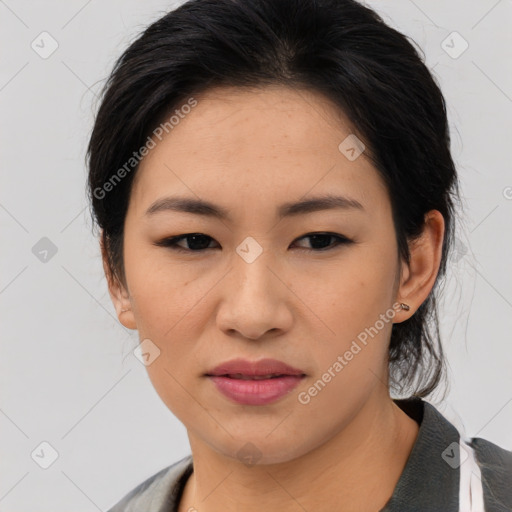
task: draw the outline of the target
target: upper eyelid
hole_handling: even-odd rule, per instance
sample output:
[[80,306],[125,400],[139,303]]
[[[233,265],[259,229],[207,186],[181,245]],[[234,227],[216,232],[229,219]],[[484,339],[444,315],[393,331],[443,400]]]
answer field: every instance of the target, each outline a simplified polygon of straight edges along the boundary
[[[211,236],[204,233],[194,232],[189,232],[191,233],[186,233],[165,238],[161,240],[162,242],[169,241],[178,241],[182,239],[193,236],[203,236],[215,240],[215,238]],[[316,235],[320,235],[333,236],[343,238],[349,240],[347,236],[340,233],[329,232],[325,231],[320,231],[316,232],[309,232],[301,235],[293,240],[298,240],[304,238]]]
[[[218,243],[213,237],[204,233],[192,232],[165,238],[155,243],[155,245],[166,246],[171,246],[188,252],[202,252],[208,248],[198,250],[194,250],[181,247],[177,243],[194,235],[206,237]],[[336,238],[338,243],[333,246],[333,248],[342,243],[343,242],[353,242],[353,240],[343,234],[325,231],[316,231],[306,233],[294,239],[293,242],[316,235],[321,235],[330,236]],[[322,249],[318,250],[310,249],[316,252],[320,252]]]

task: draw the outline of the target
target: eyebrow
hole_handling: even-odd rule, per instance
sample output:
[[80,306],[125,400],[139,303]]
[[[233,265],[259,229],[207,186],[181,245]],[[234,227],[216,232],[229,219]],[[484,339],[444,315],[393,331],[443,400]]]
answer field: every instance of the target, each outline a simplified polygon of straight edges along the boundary
[[[161,198],[155,201],[147,210],[145,216],[151,216],[159,212],[170,211],[182,212],[225,220],[230,220],[230,214],[228,210],[220,206],[204,200],[193,198],[175,196]],[[358,210],[364,212],[364,207],[360,202],[354,199],[342,196],[330,195],[325,195],[310,198],[296,202],[290,202],[280,205],[277,210],[277,215],[278,219],[319,211],[335,209],[354,210]]]

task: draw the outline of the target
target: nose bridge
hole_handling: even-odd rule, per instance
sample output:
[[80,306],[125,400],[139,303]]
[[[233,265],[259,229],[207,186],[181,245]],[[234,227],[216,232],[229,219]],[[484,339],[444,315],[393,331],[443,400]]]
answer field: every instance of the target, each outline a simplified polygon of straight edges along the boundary
[[234,258],[233,266],[234,280],[234,290],[240,300],[257,300],[262,298],[267,301],[272,300],[272,296],[277,292],[276,285],[276,278],[270,268],[272,263],[269,250],[257,250],[249,241],[246,245],[242,244],[237,248],[237,254]]
[[228,278],[226,293],[223,297],[217,320],[220,328],[224,330],[237,330],[246,337],[256,339],[269,330],[276,329],[287,329],[291,320],[291,313],[286,306],[286,288],[280,280],[276,277],[274,267],[275,263],[273,258],[269,258],[269,253],[262,252],[254,259],[248,259],[236,254],[233,259],[232,268]]

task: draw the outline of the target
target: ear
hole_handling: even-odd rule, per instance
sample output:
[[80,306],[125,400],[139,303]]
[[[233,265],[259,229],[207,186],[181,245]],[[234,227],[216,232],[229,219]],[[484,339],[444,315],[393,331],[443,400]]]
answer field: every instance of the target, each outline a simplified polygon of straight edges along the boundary
[[409,319],[425,300],[433,288],[440,266],[445,228],[444,218],[438,210],[431,210],[425,216],[424,228],[420,237],[409,244],[410,256],[409,264],[402,262],[402,273],[400,285],[397,294],[397,301],[406,303],[410,306],[410,310],[399,310],[396,315],[396,324]]
[[138,329],[137,328],[133,313],[129,292],[121,282],[114,276],[113,276],[108,264],[108,258],[106,249],[103,240],[103,230],[100,236],[100,243],[103,267],[106,278],[107,279],[109,295],[116,310],[118,318],[121,324],[127,328],[134,330]]

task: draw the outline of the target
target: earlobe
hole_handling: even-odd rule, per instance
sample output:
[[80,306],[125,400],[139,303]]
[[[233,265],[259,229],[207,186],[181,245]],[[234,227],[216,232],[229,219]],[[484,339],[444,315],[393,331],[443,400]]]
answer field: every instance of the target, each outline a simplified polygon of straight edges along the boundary
[[131,306],[130,296],[122,285],[117,279],[114,279],[109,281],[108,287],[110,296],[117,313],[118,319],[122,325],[129,329],[136,330],[137,328],[133,312]]
[[101,253],[104,272],[107,280],[108,290],[119,320],[122,325],[130,329],[135,330],[137,329],[135,320],[131,306],[130,296],[127,290],[112,273],[108,263],[108,256],[103,241],[103,237],[101,234],[100,239]]
[[444,218],[438,210],[431,210],[425,216],[424,228],[420,237],[409,244],[410,258],[409,264],[403,263],[404,267],[399,288],[397,294],[397,301],[407,303],[411,308],[407,311],[397,313],[399,323],[410,318],[426,299],[434,286],[439,269],[441,260],[444,235]]
[[127,328],[133,330],[137,330],[137,327],[133,313],[133,312],[130,307],[126,309],[123,309],[119,311],[118,312],[118,318],[121,324]]

